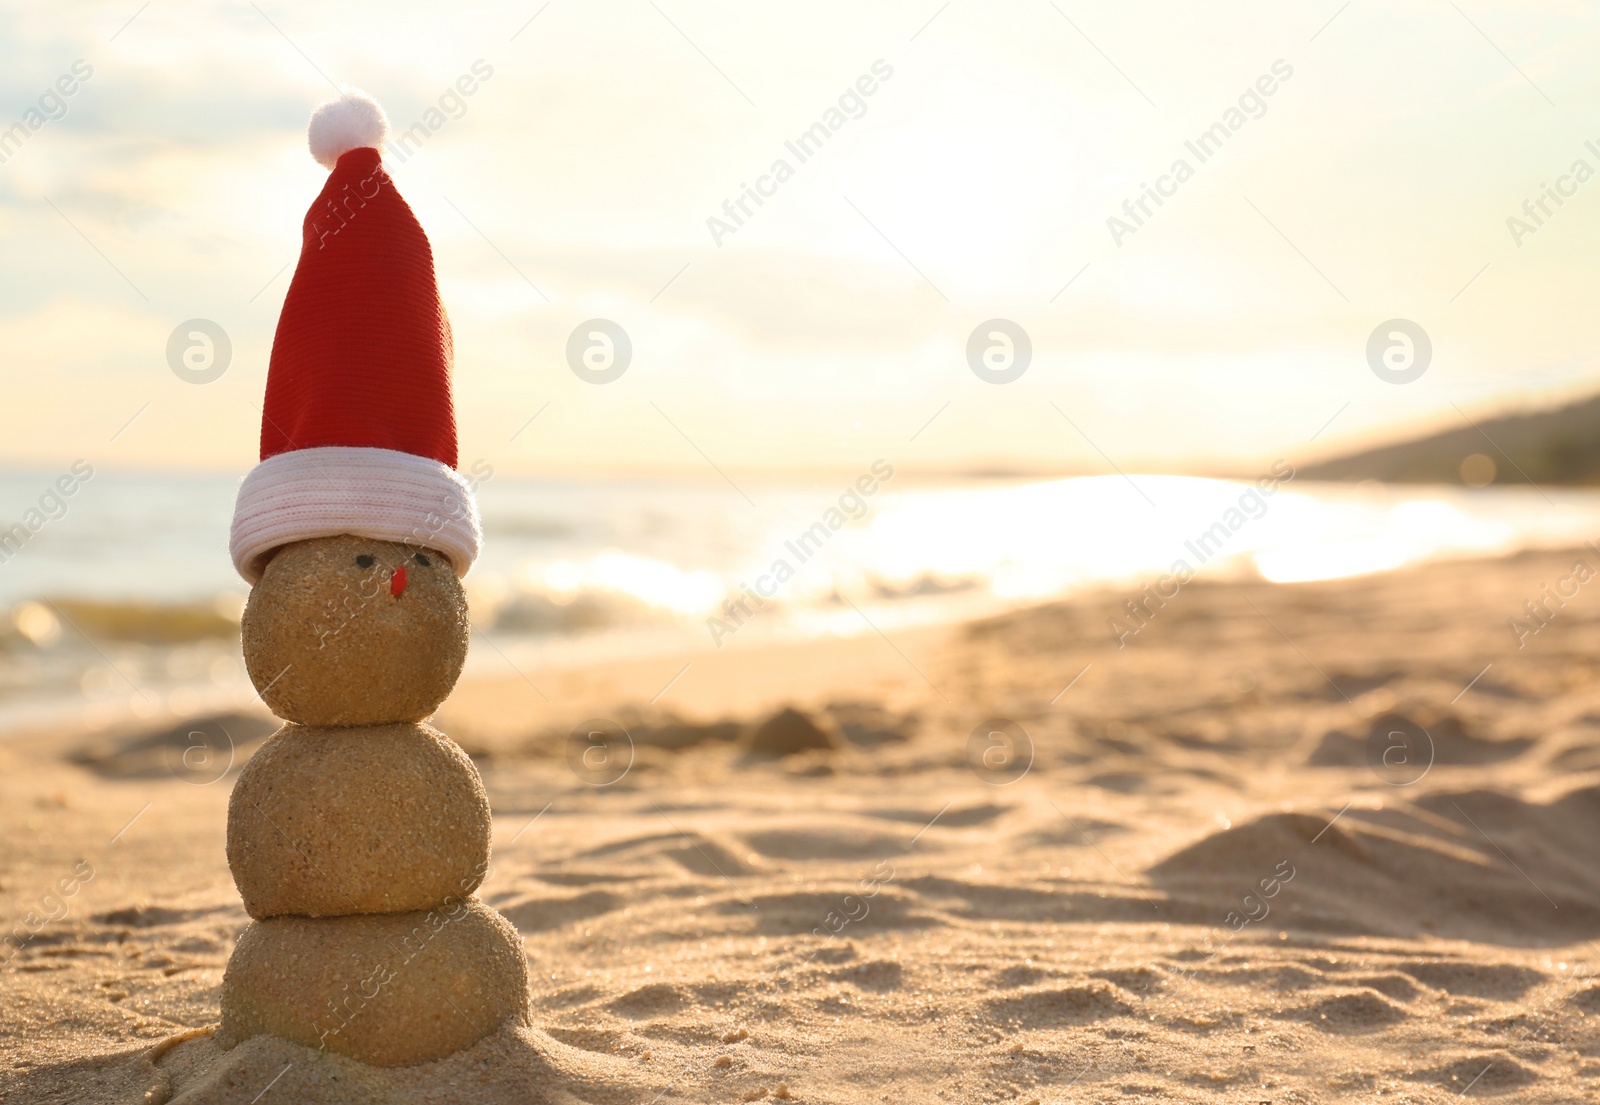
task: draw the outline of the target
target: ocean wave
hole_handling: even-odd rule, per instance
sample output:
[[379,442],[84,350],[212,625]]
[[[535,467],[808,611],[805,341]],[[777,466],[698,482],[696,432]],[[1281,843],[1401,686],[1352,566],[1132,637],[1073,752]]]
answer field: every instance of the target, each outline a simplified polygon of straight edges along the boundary
[[171,602],[60,596],[17,604],[0,625],[0,649],[46,649],[74,636],[92,640],[138,642],[157,646],[238,637],[242,599],[235,593],[224,593],[210,598]]
[[813,566],[807,573],[760,599],[742,579],[705,570],[686,569],[671,562],[607,550],[590,557],[526,563],[509,579],[499,577],[469,578],[469,593],[475,622],[498,633],[545,635],[703,624],[707,619],[726,615],[742,603],[744,611],[758,607],[767,618],[849,606],[848,594],[875,603],[918,601],[987,591],[989,581],[976,575],[956,576],[932,571],[894,577],[863,572],[855,565],[837,564],[830,569]]

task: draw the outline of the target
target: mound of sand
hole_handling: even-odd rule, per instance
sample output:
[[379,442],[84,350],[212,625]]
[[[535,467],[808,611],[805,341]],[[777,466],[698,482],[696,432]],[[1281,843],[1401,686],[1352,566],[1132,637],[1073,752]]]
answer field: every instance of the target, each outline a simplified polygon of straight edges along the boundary
[[[1335,819],[1295,813],[1270,814],[1203,838],[1151,867],[1148,874],[1183,910],[1199,914],[1232,913],[1327,931],[1408,936],[1426,935],[1494,942],[1572,942],[1600,938],[1600,787],[1586,786],[1540,804],[1493,792],[1436,793],[1377,809],[1349,808]],[[1513,862],[1507,848],[1523,858]]]

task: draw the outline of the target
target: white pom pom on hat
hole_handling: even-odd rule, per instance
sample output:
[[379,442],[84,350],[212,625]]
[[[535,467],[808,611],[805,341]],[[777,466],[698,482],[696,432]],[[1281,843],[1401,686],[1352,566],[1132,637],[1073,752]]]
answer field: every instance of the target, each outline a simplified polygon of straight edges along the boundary
[[381,147],[388,133],[388,121],[382,109],[375,100],[363,93],[353,90],[316,108],[311,115],[308,138],[310,150],[315,160],[326,168],[333,169],[339,157],[353,149]]

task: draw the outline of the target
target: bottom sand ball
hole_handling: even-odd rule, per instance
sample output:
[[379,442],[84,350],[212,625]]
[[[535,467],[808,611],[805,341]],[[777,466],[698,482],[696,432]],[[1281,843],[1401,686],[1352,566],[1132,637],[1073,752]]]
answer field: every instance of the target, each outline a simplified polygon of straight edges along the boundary
[[228,962],[222,988],[218,1042],[227,1049],[254,1035],[268,1034],[331,1051],[377,1066],[405,1066],[434,1060],[468,1047],[510,1019],[529,1024],[530,1000],[527,967],[520,937],[510,922],[476,899],[458,899],[428,911],[324,918],[280,917],[252,923],[241,935]]

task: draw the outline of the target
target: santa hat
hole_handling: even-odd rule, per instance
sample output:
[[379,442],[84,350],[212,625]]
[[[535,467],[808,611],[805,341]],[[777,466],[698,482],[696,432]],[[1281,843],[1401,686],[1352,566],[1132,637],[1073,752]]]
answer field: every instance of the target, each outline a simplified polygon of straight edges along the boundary
[[238,493],[229,546],[234,563],[247,582],[256,583],[273,552],[287,543],[346,533],[431,548],[445,555],[458,575],[465,575],[479,552],[481,532],[473,490],[456,471],[457,445],[450,381],[452,346],[450,327],[438,293],[430,246],[422,228],[380,163],[387,122],[377,103],[356,93],[318,107],[310,119],[309,144],[314,158],[332,171],[303,223],[302,252],[282,309],[271,353],[261,432],[260,464],[245,477]]

